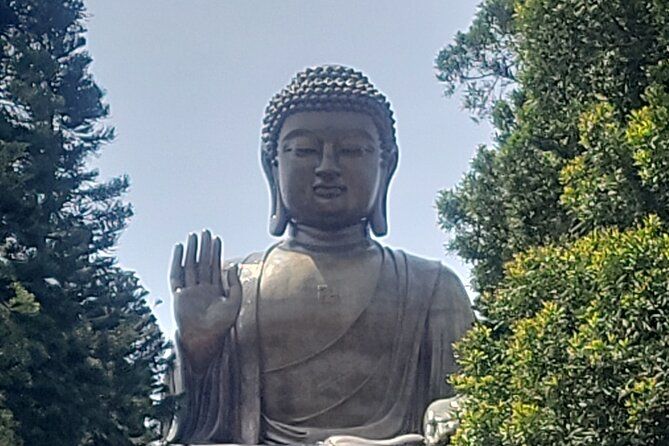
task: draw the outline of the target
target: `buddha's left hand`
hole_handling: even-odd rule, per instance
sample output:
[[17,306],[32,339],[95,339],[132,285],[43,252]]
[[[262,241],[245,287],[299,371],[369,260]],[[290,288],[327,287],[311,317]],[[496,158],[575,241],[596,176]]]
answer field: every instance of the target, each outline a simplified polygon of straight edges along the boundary
[[460,408],[462,397],[457,396],[452,398],[436,400],[429,405],[424,415],[423,424],[424,437],[428,446],[446,445],[450,444],[450,439],[453,435],[459,426],[459,420],[457,416],[457,412]]

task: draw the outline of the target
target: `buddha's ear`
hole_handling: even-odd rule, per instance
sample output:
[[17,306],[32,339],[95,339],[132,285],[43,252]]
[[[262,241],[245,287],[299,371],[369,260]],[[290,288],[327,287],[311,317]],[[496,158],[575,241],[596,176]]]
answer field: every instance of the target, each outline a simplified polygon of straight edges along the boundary
[[389,156],[389,159],[382,161],[383,173],[380,186],[372,214],[369,219],[370,227],[375,236],[380,237],[386,235],[388,231],[387,214],[387,198],[390,181],[397,166],[398,159],[396,151]]
[[269,230],[271,235],[275,236],[279,236],[283,235],[290,219],[286,208],[282,201],[278,179],[277,170],[277,166],[272,165],[271,169],[271,173],[268,177],[271,193],[271,210]]
[[383,186],[384,190],[380,190],[375,205],[374,210],[369,220],[370,227],[375,236],[380,237],[387,234],[387,224],[386,203],[387,187]]

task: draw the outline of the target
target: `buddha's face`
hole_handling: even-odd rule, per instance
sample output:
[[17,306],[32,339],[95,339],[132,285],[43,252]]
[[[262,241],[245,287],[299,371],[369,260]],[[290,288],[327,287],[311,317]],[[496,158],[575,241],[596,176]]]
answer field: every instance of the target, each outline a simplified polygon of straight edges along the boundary
[[326,230],[334,230],[355,224],[368,217],[371,213],[379,192],[384,168],[381,158],[381,146],[377,127],[367,114],[356,112],[300,112],[289,116],[284,122],[279,137],[277,176],[282,200],[293,221]]

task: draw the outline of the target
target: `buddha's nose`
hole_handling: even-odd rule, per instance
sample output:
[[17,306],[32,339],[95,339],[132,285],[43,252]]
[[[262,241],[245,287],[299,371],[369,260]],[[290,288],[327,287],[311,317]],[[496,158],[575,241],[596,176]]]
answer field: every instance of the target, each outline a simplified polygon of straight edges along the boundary
[[324,144],[322,155],[320,162],[315,171],[316,176],[327,182],[338,177],[342,174],[341,173],[336,154],[335,147],[331,144]]

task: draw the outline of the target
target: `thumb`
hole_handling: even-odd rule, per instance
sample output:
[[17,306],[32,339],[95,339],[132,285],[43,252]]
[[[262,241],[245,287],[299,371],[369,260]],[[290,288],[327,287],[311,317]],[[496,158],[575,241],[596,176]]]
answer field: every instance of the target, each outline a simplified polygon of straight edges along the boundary
[[239,276],[239,268],[237,264],[236,264],[227,270],[227,281],[229,285],[228,299],[233,302],[241,301],[242,291],[242,287]]

